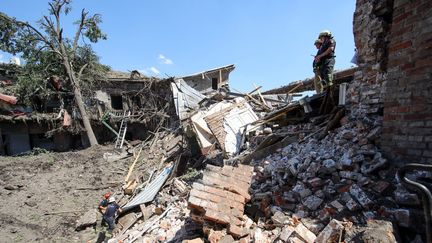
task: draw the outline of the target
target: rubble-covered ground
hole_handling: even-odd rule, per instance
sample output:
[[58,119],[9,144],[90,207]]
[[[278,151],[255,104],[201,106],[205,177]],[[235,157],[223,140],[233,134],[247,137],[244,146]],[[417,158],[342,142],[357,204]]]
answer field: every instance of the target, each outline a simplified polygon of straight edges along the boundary
[[[273,130],[273,134],[293,134],[298,137],[298,141],[280,149],[263,159],[253,160],[249,164],[255,168],[249,193],[252,199],[246,206],[242,224],[245,234],[241,237],[232,237],[224,226],[206,222],[202,224],[193,221],[188,206],[188,193],[193,182],[200,178],[200,171],[190,170],[182,176],[168,180],[153,201],[142,208],[137,208],[120,217],[118,221],[118,227],[115,240],[109,241],[138,242],[180,242],[195,239],[191,242],[332,242],[421,242],[424,236],[422,207],[418,196],[403,187],[395,175],[397,168],[384,158],[376,144],[379,139],[382,120],[380,116],[370,117],[355,116],[349,113],[340,120],[341,126],[330,132],[323,137],[318,133],[305,139],[304,131],[318,131],[320,127],[311,123],[287,126]],[[0,159],[1,173],[0,202],[2,206],[0,237],[4,242],[34,241],[51,242],[82,242],[95,239],[96,234],[92,226],[76,232],[76,221],[87,212],[94,210],[103,193],[110,191],[123,198],[121,186],[133,157],[111,160],[102,158],[113,151],[112,146],[98,146],[77,152],[51,153],[14,157],[4,157]],[[152,150],[145,149],[144,154],[147,159],[151,157],[157,161],[165,149],[161,139]],[[162,165],[153,163],[150,169],[141,164],[137,173],[142,176],[151,170]],[[122,229],[128,218],[139,216],[129,229]],[[127,196],[120,201],[125,202],[131,197]],[[253,147],[245,153],[253,151]],[[165,139],[169,142],[174,139]]]
[[[252,160],[251,165],[255,168],[249,192],[252,198],[246,205],[242,221],[242,236],[234,236],[229,233],[226,226],[207,220],[197,223],[192,220],[187,201],[188,197],[187,193],[194,180],[183,180],[185,177],[175,178],[183,184],[180,188],[171,180],[147,207],[151,211],[149,219],[140,219],[128,230],[122,233],[123,242],[358,242],[425,242],[424,216],[418,195],[405,189],[396,175],[397,167],[384,158],[376,144],[379,140],[382,121],[381,116],[367,117],[349,113],[340,120],[341,126],[329,132],[323,137],[318,133],[305,139],[304,131],[319,131],[320,127],[311,123],[286,126],[272,133],[296,134],[298,141],[280,149],[263,159]],[[431,177],[424,173],[416,173],[409,176]],[[117,242],[118,238],[109,242]],[[253,151],[252,147],[246,153]]]
[[[157,194],[148,201],[142,201],[118,216],[114,237],[107,242],[270,242],[425,242],[424,216],[419,196],[402,185],[396,175],[397,164],[385,158],[378,147],[382,126],[382,116],[376,114],[368,116],[351,107],[336,108],[331,112],[321,116],[304,115],[299,119],[292,119],[287,123],[298,125],[288,125],[284,122],[262,118],[264,126],[244,135],[241,146],[244,150],[240,154],[222,159],[222,152],[218,147],[207,156],[192,152],[191,137],[184,136],[181,125],[173,123],[171,129],[161,126],[163,119],[156,130],[145,141],[129,141],[125,149],[117,151],[111,146],[97,146],[77,152],[53,153],[0,158],[1,175],[0,180],[0,238],[2,242],[36,241],[47,242],[95,242],[97,234],[94,229],[96,223],[97,205],[103,194],[108,191],[113,192],[122,207],[140,193],[150,195],[147,186]],[[236,178],[222,177],[213,167],[212,176],[208,177],[206,164],[223,165],[235,166],[239,163],[246,163],[249,171],[247,178],[240,178],[244,183],[235,183]],[[228,194],[234,199],[233,193],[242,194],[241,210],[234,211],[229,203],[221,201]],[[165,167],[173,173],[156,187],[150,186]],[[206,191],[193,195],[193,185],[208,185],[222,190]],[[215,215],[194,212],[196,208],[217,212],[227,211],[222,220]],[[410,178],[421,177],[431,181],[431,174],[417,172],[409,174]],[[294,105],[288,109],[282,108],[286,120],[290,120],[291,108],[304,108]],[[205,178],[216,178],[213,183]],[[220,193],[215,198],[211,193]],[[198,200],[190,201],[195,195]]]
[[129,160],[121,160],[109,162],[103,159],[103,153],[112,151],[112,147],[97,146],[91,148],[75,152],[54,153],[54,152],[15,157],[0,157],[0,242],[82,242],[81,235],[75,231],[75,222],[86,211],[97,206],[99,200],[104,193],[111,188],[119,187],[124,176],[116,172],[127,167]]

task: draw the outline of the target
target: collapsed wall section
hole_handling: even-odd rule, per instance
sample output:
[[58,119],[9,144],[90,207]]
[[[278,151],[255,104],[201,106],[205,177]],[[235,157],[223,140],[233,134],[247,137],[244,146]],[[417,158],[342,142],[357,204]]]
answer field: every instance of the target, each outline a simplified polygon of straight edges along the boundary
[[432,14],[431,1],[423,0],[388,0],[384,1],[362,0],[357,0],[353,23],[354,37],[358,53],[358,62],[359,68],[354,77],[354,82],[349,86],[350,102],[352,106],[357,107],[355,116],[374,115],[383,116],[382,129],[382,137],[378,143],[388,157],[400,163],[412,162],[431,163],[432,159],[432,93]]
[[387,79],[387,61],[389,37],[389,31],[391,23],[392,5],[392,1],[383,1],[357,0],[353,21],[353,28],[355,44],[357,50],[359,70],[354,73],[354,81],[350,86],[349,90],[350,96],[350,101],[357,109],[356,109],[361,115],[368,114],[376,114],[382,112],[383,102],[383,96]]

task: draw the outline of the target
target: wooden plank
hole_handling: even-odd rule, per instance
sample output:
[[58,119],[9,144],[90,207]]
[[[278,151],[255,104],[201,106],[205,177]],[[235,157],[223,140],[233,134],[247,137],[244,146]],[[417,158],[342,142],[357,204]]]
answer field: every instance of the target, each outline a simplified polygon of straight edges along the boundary
[[162,218],[166,216],[166,214],[172,209],[171,205],[165,212],[151,222],[149,222],[144,226],[143,230],[141,230],[139,234],[134,237],[130,242],[132,243],[133,242],[143,235],[146,232],[154,225],[159,222]]
[[124,194],[127,195],[132,195],[134,192],[138,184],[139,183],[135,180],[131,180],[133,181],[129,181],[124,190]]
[[297,137],[287,136],[282,140],[274,144],[262,149],[258,150],[256,150],[250,154],[247,155],[241,159],[241,163],[246,164],[248,164],[251,160],[256,159],[262,159],[266,157],[270,154],[274,153],[277,149],[282,148],[292,143],[297,141]]
[[141,146],[141,147],[138,154],[135,158],[135,159],[132,164],[130,168],[129,169],[127,176],[126,176],[124,181],[127,182],[129,181],[129,177],[130,177],[135,166],[135,165],[139,158],[143,148],[143,146]]
[[[132,214],[135,215],[127,220],[128,221],[123,222],[124,225],[121,224],[122,226],[122,231],[115,237],[120,241],[124,241],[127,237],[129,235],[125,234],[127,230],[133,226],[138,220],[139,219],[142,217],[142,213],[138,213],[140,214]],[[120,220],[119,219],[119,223],[120,225]]]
[[303,86],[303,82],[301,83],[300,83],[296,86],[290,90],[289,90],[287,94],[291,94],[292,93],[300,87]]
[[[261,100],[265,106],[269,107],[265,100],[261,94],[262,93],[258,90],[260,89],[257,89],[258,94]],[[255,88],[257,88],[257,86],[258,85],[254,84]]]
[[259,150],[264,149],[264,148],[269,146],[283,139],[286,136],[284,136],[277,134],[272,134],[268,136],[257,146],[258,147],[254,150]]
[[[261,90],[262,86],[258,86],[258,87],[254,84],[255,85],[255,89],[248,93],[250,95],[252,95],[254,92],[259,91],[260,88]],[[241,94],[241,95],[245,96],[242,94]]]

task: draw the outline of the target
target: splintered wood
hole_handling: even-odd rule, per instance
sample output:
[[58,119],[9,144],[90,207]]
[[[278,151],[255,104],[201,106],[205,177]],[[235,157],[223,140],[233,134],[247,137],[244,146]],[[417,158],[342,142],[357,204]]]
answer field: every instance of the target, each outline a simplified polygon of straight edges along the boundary
[[242,222],[245,203],[249,201],[251,197],[248,191],[250,186],[253,171],[253,167],[245,165],[240,165],[237,167],[228,166],[220,167],[207,165],[201,182],[196,182],[192,185],[188,205],[191,210],[191,218],[198,222],[202,223],[205,221],[228,226],[228,232],[235,237],[240,237],[246,232],[242,227]]

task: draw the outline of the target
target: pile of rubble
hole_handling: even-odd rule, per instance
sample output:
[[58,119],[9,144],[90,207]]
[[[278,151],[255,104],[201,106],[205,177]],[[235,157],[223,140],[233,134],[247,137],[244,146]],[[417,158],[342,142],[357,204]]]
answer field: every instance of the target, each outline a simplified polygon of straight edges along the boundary
[[[420,243],[423,232],[421,213],[421,205],[417,195],[406,190],[395,175],[397,168],[389,163],[376,145],[380,139],[382,119],[379,115],[365,116],[356,111],[335,102],[338,87],[325,93],[287,103],[282,106],[274,105],[260,94],[255,95],[224,92],[204,95],[190,87],[180,78],[171,81],[175,109],[179,119],[169,128],[162,127],[163,117],[150,139],[140,142],[127,142],[129,147],[125,156],[133,155],[122,191],[117,191],[124,213],[118,217],[118,228],[110,242],[202,242],[206,239],[211,242],[335,242],[368,241],[393,242],[401,240],[407,241],[416,240]],[[341,95],[345,95],[346,84],[341,86]],[[111,154],[108,158],[118,159],[119,155]],[[284,100],[272,100],[280,105]],[[198,146],[200,153],[194,153]]]
[[[283,225],[286,220],[290,222],[297,221],[297,226],[284,226],[281,230],[263,231],[269,238],[286,240],[287,234],[279,234],[288,228],[290,232],[297,232],[289,237],[298,237],[307,242],[327,242],[332,238],[351,241],[353,236],[350,232],[352,224],[357,225],[367,225],[367,220],[392,217],[400,224],[407,226],[409,215],[404,215],[408,210],[400,208],[396,203],[402,192],[397,191],[392,198],[385,198],[384,195],[392,196],[392,185],[394,185],[394,170],[387,169],[387,160],[383,158],[378,148],[374,145],[379,135],[382,119],[359,119],[346,116],[341,119],[342,126],[331,132],[321,140],[312,137],[302,142],[295,142],[281,149],[264,159],[251,162],[255,167],[256,174],[251,187],[253,193],[250,216],[257,220],[261,218],[268,219],[275,225]],[[291,131],[307,128],[310,124],[298,126],[290,126]],[[391,229],[388,240],[392,243],[393,230]],[[386,206],[389,202],[393,203],[393,207]],[[345,228],[345,240],[342,234]]]
[[[207,230],[207,237],[212,242],[219,242],[227,238],[244,242],[367,242],[371,241],[386,242],[393,242],[402,240],[420,242],[424,221],[418,196],[406,190],[395,175],[396,169],[389,164],[375,145],[379,138],[382,122],[382,116],[357,118],[355,114],[349,114],[340,119],[341,126],[328,134],[320,140],[320,133],[305,139],[303,134],[297,131],[323,130],[311,123],[285,127],[279,131],[274,132],[297,134],[297,141],[277,150],[264,159],[252,160],[251,165],[255,167],[250,189],[251,200],[246,206],[241,225],[241,230],[237,232],[231,230],[231,223],[207,217],[207,223],[218,223],[229,227],[218,231]],[[196,207],[195,199],[192,195],[189,199],[189,207]],[[217,203],[219,200],[211,199],[212,195],[208,195],[207,203]],[[417,173],[410,176],[428,176]]]

